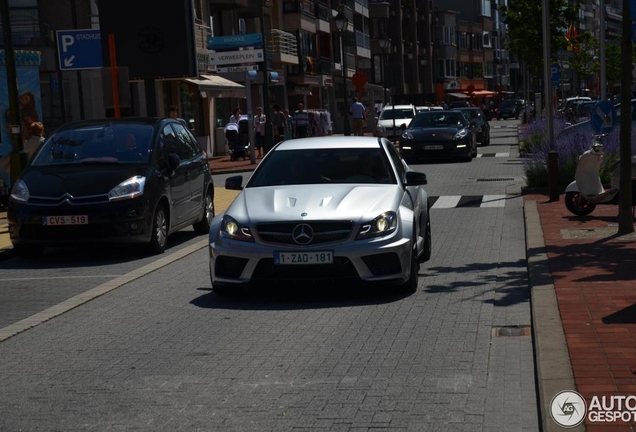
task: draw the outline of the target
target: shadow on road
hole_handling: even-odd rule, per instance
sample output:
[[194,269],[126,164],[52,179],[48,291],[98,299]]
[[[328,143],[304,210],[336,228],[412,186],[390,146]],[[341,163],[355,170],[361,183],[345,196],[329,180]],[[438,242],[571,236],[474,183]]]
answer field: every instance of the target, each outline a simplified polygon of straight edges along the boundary
[[[88,267],[98,265],[109,265],[137,261],[154,260],[162,255],[152,255],[144,244],[95,244],[78,245],[46,248],[42,256],[31,258],[24,258],[18,257],[4,261],[0,261],[0,269],[38,269],[61,268],[70,265],[74,267]],[[201,237],[190,230],[176,232],[169,237],[168,244],[165,254],[173,253],[185,246],[191,241]]]
[[198,288],[199,291],[209,291],[193,300],[190,303],[200,308],[242,310],[289,310],[335,308],[363,306],[391,303],[404,299],[409,294],[400,292],[393,286],[309,286],[298,284],[299,285],[274,286],[254,286],[247,289],[239,289],[234,293],[222,296],[217,295],[211,288]]

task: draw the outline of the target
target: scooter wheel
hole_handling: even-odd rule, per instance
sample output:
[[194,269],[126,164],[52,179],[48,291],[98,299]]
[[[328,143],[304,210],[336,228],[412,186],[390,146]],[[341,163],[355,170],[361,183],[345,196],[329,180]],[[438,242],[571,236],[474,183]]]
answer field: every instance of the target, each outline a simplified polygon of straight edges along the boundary
[[596,205],[590,203],[578,192],[567,192],[565,196],[565,204],[568,210],[572,213],[579,216],[585,216],[591,213],[595,209]]

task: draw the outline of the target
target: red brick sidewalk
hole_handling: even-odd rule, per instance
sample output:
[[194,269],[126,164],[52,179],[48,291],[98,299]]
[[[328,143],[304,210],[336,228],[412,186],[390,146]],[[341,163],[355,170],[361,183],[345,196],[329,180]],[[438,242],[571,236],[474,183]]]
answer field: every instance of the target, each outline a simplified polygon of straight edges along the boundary
[[252,164],[249,157],[244,160],[241,158],[237,160],[231,161],[229,155],[225,156],[216,156],[209,159],[209,164],[213,174],[216,173],[231,172],[250,171],[255,169],[258,164],[261,160],[260,158],[254,160],[256,163]]
[[[537,201],[551,273],[553,280],[576,385],[576,389],[590,403],[593,396],[613,395],[636,396],[636,238],[633,234],[621,237],[617,236],[617,225],[618,206],[600,205],[588,217],[576,217],[566,209],[563,194],[558,202],[548,202],[548,195],[526,195],[524,199]],[[601,424],[591,424],[586,422],[587,432],[606,431],[633,431],[636,423],[627,424],[620,422]]]

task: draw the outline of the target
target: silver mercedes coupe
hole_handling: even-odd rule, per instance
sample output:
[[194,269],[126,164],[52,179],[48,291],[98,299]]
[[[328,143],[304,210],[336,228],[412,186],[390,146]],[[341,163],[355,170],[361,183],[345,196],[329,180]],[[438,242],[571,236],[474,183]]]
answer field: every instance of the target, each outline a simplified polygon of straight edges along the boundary
[[267,154],[244,186],[242,175],[226,179],[225,188],[241,191],[226,211],[212,220],[209,237],[210,277],[214,291],[221,296],[253,283],[265,284],[311,282],[319,284],[346,283],[397,285],[402,290],[413,292],[417,290],[419,265],[431,257],[431,228],[428,196],[423,186],[428,182],[424,173],[411,170],[397,150],[386,138],[331,136],[289,140],[279,143]]

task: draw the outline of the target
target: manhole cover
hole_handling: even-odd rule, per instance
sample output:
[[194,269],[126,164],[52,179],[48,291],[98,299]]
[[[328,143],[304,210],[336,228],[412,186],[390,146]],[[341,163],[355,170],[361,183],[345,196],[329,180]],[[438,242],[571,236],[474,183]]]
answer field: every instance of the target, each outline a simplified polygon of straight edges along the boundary
[[529,326],[506,326],[502,327],[493,327],[493,333],[495,337],[517,337],[530,336],[531,330]]

